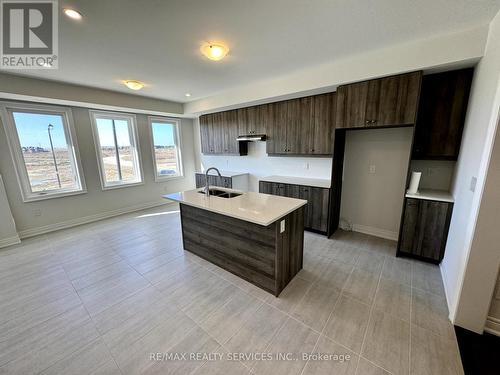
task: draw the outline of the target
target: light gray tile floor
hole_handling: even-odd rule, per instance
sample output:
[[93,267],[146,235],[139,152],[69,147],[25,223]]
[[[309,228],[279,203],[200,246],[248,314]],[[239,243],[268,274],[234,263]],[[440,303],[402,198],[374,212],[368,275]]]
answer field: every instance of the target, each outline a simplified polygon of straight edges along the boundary
[[[168,205],[25,240],[22,244],[0,250],[0,374],[230,374],[425,374],[463,374],[453,327],[449,321],[439,267],[395,257],[395,242],[360,234],[339,231],[332,239],[305,232],[304,267],[278,298],[188,252],[183,251],[178,206]],[[164,353],[184,353],[188,358],[165,358]],[[267,353],[272,360],[261,360]],[[283,360],[275,360],[279,353]]]

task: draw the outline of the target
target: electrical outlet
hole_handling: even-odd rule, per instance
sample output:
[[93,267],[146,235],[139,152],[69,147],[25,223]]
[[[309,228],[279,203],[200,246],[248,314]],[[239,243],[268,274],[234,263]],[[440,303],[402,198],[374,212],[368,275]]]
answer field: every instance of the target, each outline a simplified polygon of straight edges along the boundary
[[369,173],[371,174],[375,174],[376,172],[376,166],[374,165],[370,165],[369,168]]
[[40,217],[42,214],[41,209],[34,209],[33,211],[33,215],[36,217]]
[[281,220],[280,225],[280,233],[283,233],[285,230],[285,220]]

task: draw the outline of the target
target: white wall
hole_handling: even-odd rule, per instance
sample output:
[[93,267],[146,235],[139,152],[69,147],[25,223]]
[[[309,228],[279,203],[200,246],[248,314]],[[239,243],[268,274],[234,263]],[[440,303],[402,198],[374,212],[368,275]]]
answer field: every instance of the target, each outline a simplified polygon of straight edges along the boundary
[[[111,109],[106,107],[120,107],[122,111],[127,111],[151,114],[183,115],[183,104],[175,102],[135,95],[75,85],[71,84],[0,73],[0,98],[28,100],[45,102],[48,98],[52,102],[56,101],[60,104],[69,105],[73,102],[80,102],[82,106],[94,108]],[[21,97],[19,98],[13,97],[13,95]]]
[[422,174],[419,185],[419,189],[433,189],[449,191],[452,184],[456,163],[455,161],[425,160],[412,160],[410,166],[410,170],[416,172],[421,172]]
[[[445,254],[441,267],[451,319],[455,324],[477,332],[482,332],[496,278],[500,253],[499,247],[498,214],[499,210],[498,184],[487,186],[483,193],[495,133],[500,102],[500,12],[491,23],[485,54],[477,67],[473,83],[460,154],[452,190],[455,202]],[[497,169],[500,156],[497,150],[489,168]],[[474,193],[469,189],[472,177],[477,177],[477,185]],[[492,183],[497,177],[493,174],[489,178]],[[492,229],[492,233],[487,232]]]
[[270,80],[259,81],[252,84],[223,92],[214,96],[190,102],[184,105],[184,112],[188,114],[208,112],[215,112],[219,110],[245,106],[251,103],[258,103],[276,101],[283,98],[306,96],[307,94],[334,91],[335,87],[341,84],[423,69],[448,66],[452,64],[455,66],[476,61],[483,55],[488,29],[486,25],[474,29],[413,41],[375,50],[367,51],[347,58],[339,59],[332,56],[332,61],[318,66],[311,66],[287,75],[276,77]]
[[[16,177],[3,126],[0,126],[0,171],[3,177],[8,199],[17,228],[22,236],[28,236],[63,225],[78,223],[81,219],[90,218],[111,213],[117,210],[130,209],[162,203],[161,195],[171,192],[192,189],[195,185],[194,181],[195,161],[193,138],[193,121],[189,119],[181,119],[181,127],[182,153],[185,177],[165,182],[158,183],[154,181],[153,161],[146,114],[136,114],[144,177],[144,185],[102,191],[99,175],[88,107],[71,107],[75,124],[75,129],[83,170],[88,192],[84,194],[67,197],[24,203]],[[147,110],[148,106],[143,107],[144,97],[137,102],[137,110]],[[100,90],[93,89],[94,95],[90,100],[97,100],[102,94]],[[34,216],[34,210],[41,210],[41,216]],[[45,81],[39,81],[34,84],[43,85]]]
[[211,167],[216,167],[221,170],[232,171],[241,171],[250,173],[249,178],[249,191],[258,191],[258,186],[259,178],[272,175],[276,175],[331,179],[331,172],[332,158],[304,157],[271,157],[266,154],[266,142],[249,142],[248,156],[225,156],[205,155],[201,154],[199,125],[199,121],[195,119],[195,140],[197,157],[196,162],[197,170],[201,170]]
[[[408,163],[411,147],[413,128],[397,128],[395,129],[376,129],[352,131],[347,131],[341,204],[341,220],[350,224],[353,230],[391,239],[397,240],[400,222],[407,173]],[[371,165],[375,166],[375,173],[370,173]]]
[[11,245],[19,242],[19,238],[17,232],[14,220],[11,211],[4,186],[3,180],[1,174],[0,176],[0,237],[0,247]]

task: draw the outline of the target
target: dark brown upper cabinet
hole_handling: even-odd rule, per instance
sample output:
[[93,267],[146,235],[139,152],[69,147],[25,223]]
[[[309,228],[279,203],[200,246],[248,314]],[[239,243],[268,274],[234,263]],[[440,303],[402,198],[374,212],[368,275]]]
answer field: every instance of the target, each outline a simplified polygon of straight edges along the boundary
[[416,121],[422,75],[421,71],[340,86],[337,91],[336,119],[336,128],[358,128],[404,126],[414,125]]
[[287,106],[286,129],[286,153],[289,154],[301,155],[309,153],[309,140],[312,118],[312,97],[305,97],[303,98],[289,100]]
[[266,134],[266,126],[269,121],[271,114],[269,113],[270,107],[266,104],[264,105],[255,106],[243,108],[237,110],[238,117],[239,131],[239,135]]
[[200,116],[200,134],[203,154],[235,154],[246,155],[247,143],[235,141],[238,135],[264,134],[267,136],[266,149],[269,155],[332,155],[335,120],[336,93],[319,95],[255,106]]
[[310,134],[309,139],[309,154],[316,155],[333,155],[333,141],[335,124],[336,92],[312,96],[312,117]]
[[217,154],[240,155],[247,155],[247,145],[236,141],[239,134],[239,128],[238,115],[237,111],[224,111],[226,112],[221,112],[210,114],[200,116],[200,128],[201,148],[202,154]]
[[269,155],[332,155],[333,149],[333,142],[335,97],[335,93],[330,93],[321,95],[299,98],[271,104],[272,108],[272,123],[268,124],[267,131],[268,138],[266,148]]
[[270,125],[267,129],[266,150],[268,154],[286,154],[287,147],[286,145],[287,111],[288,106],[286,101],[271,103],[272,108],[271,112],[272,116]]
[[473,75],[473,68],[423,76],[421,95],[412,154],[413,159],[457,160],[459,152]]

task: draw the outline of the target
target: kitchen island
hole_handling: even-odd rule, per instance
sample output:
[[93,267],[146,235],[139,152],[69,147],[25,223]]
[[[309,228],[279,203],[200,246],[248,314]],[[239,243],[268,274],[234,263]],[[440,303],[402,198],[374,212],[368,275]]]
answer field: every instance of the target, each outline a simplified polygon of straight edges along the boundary
[[212,195],[208,196],[204,194],[203,189],[199,189],[165,195],[164,198],[177,202],[180,206],[184,249],[191,252],[277,296],[302,268],[304,233],[304,206],[308,201],[252,192],[238,192],[233,190],[216,188],[211,190]]

